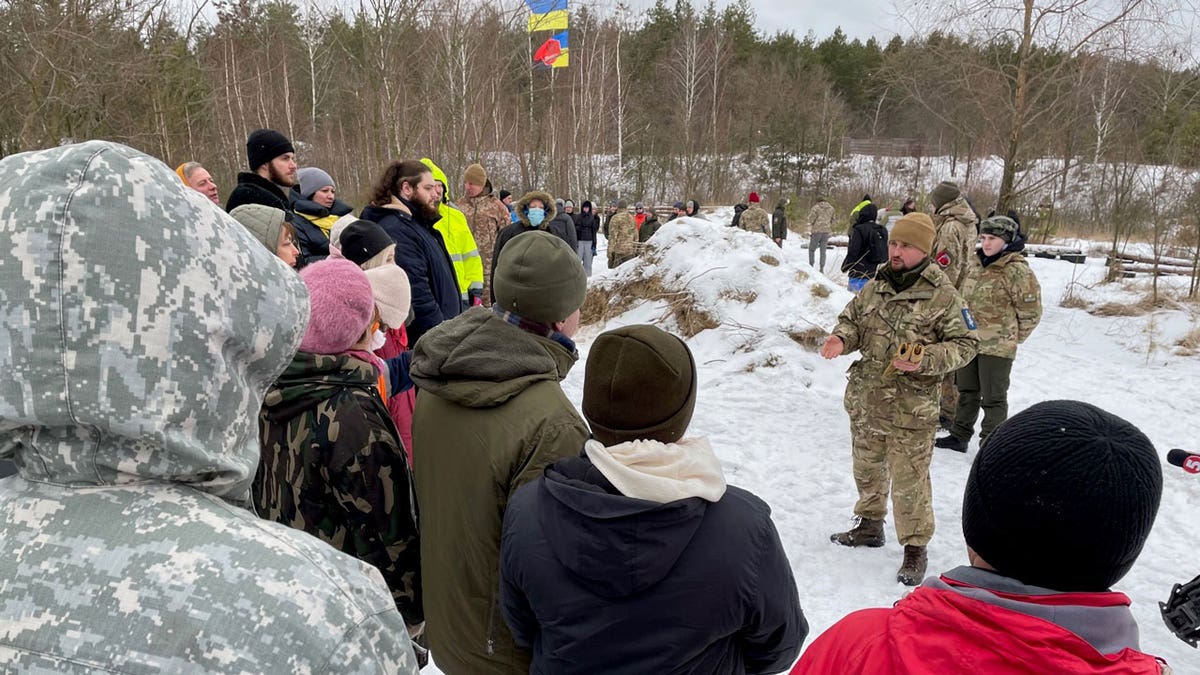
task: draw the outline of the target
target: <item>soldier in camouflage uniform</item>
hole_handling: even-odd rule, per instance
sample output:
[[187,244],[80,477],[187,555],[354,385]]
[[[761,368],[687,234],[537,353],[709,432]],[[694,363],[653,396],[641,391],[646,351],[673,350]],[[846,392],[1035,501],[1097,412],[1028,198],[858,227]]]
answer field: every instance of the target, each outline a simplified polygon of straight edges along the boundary
[[819,249],[820,270],[823,272],[824,265],[826,261],[826,253],[836,211],[824,196],[819,196],[816,203],[811,207],[806,217],[810,233],[808,254],[810,267],[815,264],[815,253]]
[[617,203],[617,211],[611,218],[608,225],[608,265],[610,270],[637,256],[638,230],[633,215],[628,212],[628,204],[624,199]]
[[[933,257],[952,284],[965,299],[964,287],[972,269],[976,264],[974,254],[979,219],[956,183],[948,180],[940,183],[930,193],[930,200],[935,209],[933,220],[937,234],[933,250]],[[942,426],[947,428],[955,413],[958,395],[952,372],[943,380],[941,388],[939,420]]]
[[513,222],[508,209],[487,187],[488,181],[486,172],[480,164],[471,164],[465,172],[463,179],[464,194],[455,202],[467,219],[468,224],[479,251],[483,257],[484,277],[484,305],[490,307],[492,302],[490,290],[493,261],[491,253],[494,249],[499,232]]
[[[834,542],[849,546],[883,546],[883,524],[890,481],[897,536],[906,553],[896,579],[910,586],[920,582],[926,568],[926,547],[934,531],[929,470],[937,421],[937,389],[944,374],[960,368],[974,356],[977,342],[972,318],[955,289],[929,257],[935,235],[929,215],[912,213],[901,218],[894,226],[889,239],[889,261],[841,313],[838,324],[820,350],[826,359],[859,350],[861,357],[850,366],[844,404],[851,420],[854,477],[860,494],[854,510],[860,521],[852,530],[831,535]],[[923,348],[923,358],[903,359],[896,355],[901,344],[917,344]]]
[[749,205],[747,209],[743,211],[739,220],[738,226],[745,231],[770,236],[770,228],[769,230],[770,219],[767,213],[760,205],[759,194],[752,192],[749,197]]
[[977,357],[956,373],[959,395],[954,424],[950,435],[938,440],[936,446],[965,452],[981,407],[983,411],[980,445],[996,427],[1007,418],[1007,393],[1011,370],[1019,344],[1024,342],[1039,323],[1042,313],[1040,284],[1021,252],[1026,241],[1015,221],[1003,216],[992,216],[981,223],[981,250],[976,253],[981,264],[975,267],[966,284],[966,299],[978,324],[979,347]]
[[250,486],[259,457],[257,413],[262,393],[290,361],[308,322],[308,297],[298,276],[202,195],[189,189],[162,163],[123,145],[97,141],[5,157],[0,165],[0,352],[0,458],[15,458],[21,474],[0,482],[1,671],[32,673],[418,673],[401,616],[377,569],[296,530],[258,518],[249,508]]

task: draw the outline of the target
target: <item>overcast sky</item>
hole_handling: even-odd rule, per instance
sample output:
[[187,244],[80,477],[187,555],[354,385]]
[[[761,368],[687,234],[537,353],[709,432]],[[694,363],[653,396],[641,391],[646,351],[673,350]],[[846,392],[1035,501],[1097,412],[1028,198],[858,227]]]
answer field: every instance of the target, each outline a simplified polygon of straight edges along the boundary
[[[818,40],[828,37],[839,25],[849,37],[864,40],[874,35],[880,42],[885,43],[895,34],[906,35],[910,32],[905,25],[894,16],[895,10],[891,0],[750,0],[756,13],[758,29],[767,35],[782,31],[790,31],[801,37],[811,30]],[[654,5],[654,0],[630,0],[630,5],[637,10]],[[732,3],[728,0],[717,0],[717,7],[723,7]],[[694,0],[693,5],[701,8],[704,4],[704,0]],[[606,0],[600,4],[609,4],[613,0]],[[668,5],[673,5],[673,0],[668,0]]]

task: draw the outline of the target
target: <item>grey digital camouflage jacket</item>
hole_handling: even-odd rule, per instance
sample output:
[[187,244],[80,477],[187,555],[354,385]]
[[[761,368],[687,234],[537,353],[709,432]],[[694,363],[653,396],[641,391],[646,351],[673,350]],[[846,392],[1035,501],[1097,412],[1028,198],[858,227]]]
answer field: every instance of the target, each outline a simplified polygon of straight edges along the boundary
[[166,165],[127,147],[102,141],[4,157],[0,164],[0,457],[14,457],[21,473],[0,482],[0,673],[416,673],[415,659],[400,615],[377,570],[301,532],[259,519],[245,506],[259,456],[257,414],[265,388],[289,362],[308,321],[307,293],[296,275],[220,209],[184,186]]

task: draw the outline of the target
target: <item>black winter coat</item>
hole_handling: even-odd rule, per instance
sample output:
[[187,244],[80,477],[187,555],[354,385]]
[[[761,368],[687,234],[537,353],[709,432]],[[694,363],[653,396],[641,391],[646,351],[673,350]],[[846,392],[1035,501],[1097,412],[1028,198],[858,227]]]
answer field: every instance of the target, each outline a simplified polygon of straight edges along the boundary
[[886,238],[886,228],[882,225],[871,220],[860,220],[851,228],[846,256],[842,264],[841,268],[850,278],[873,279],[880,264],[871,260],[870,242],[873,231],[877,228],[883,228]]
[[518,490],[506,509],[501,546],[501,607],[517,644],[533,650],[531,673],[663,673],[730,674],[782,672],[795,660],[808,630],[789,563],[765,503],[745,490],[731,486],[716,504],[694,497],[662,504],[623,496],[585,457],[562,459],[546,469],[543,476]]
[[564,240],[570,247],[572,251],[577,251],[577,239],[574,222],[569,214],[563,213],[557,213],[546,225],[546,230]]
[[411,290],[411,306],[414,318],[407,328],[409,344],[414,345],[425,332],[444,321],[456,317],[462,310],[462,301],[451,259],[446,249],[442,236],[433,226],[434,222],[420,222],[411,215],[398,209],[369,206],[362,211],[361,218],[377,223],[396,242],[395,261],[407,273]]
[[261,204],[288,212],[292,210],[286,193],[269,180],[253,172],[240,172],[237,177],[238,183],[228,197],[225,210],[230,213],[234,208],[246,204]]
[[578,241],[596,241],[596,235],[600,228],[600,220],[590,207],[590,202],[583,203],[589,207],[589,211],[586,214],[581,212],[575,221],[576,225],[576,235]]
[[329,239],[321,229],[306,216],[318,219],[333,216],[340,217],[351,213],[353,208],[336,198],[331,208],[326,208],[311,200],[303,199],[294,188],[289,194],[291,208],[299,217],[293,219],[292,224],[296,234],[296,243],[300,253],[297,263],[298,270],[306,265],[326,258],[329,254]]
[[646,219],[638,231],[638,239],[639,243],[644,243],[650,239],[659,229],[661,225],[655,213],[649,213]]
[[772,239],[782,239],[787,238],[788,230],[786,213],[784,207],[781,205],[775,208],[772,215]]

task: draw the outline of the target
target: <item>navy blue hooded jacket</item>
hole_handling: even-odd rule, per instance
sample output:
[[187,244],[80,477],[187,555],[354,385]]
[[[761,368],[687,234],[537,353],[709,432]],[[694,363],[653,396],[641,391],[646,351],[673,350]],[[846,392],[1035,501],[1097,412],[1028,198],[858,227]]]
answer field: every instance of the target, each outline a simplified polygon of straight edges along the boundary
[[462,310],[462,301],[452,263],[441,235],[433,226],[434,221],[423,223],[400,209],[368,206],[362,212],[360,217],[378,224],[396,242],[395,261],[407,273],[411,290],[411,305],[414,317],[407,330],[410,345],[414,345],[425,332],[444,321],[456,317]]
[[624,496],[583,456],[564,459],[547,468],[543,476],[518,490],[506,509],[501,548],[501,608],[517,644],[533,649],[531,673],[585,673],[728,674],[781,672],[792,665],[808,632],[791,570],[766,504],[745,490],[731,486],[716,504],[694,497],[663,504]]

